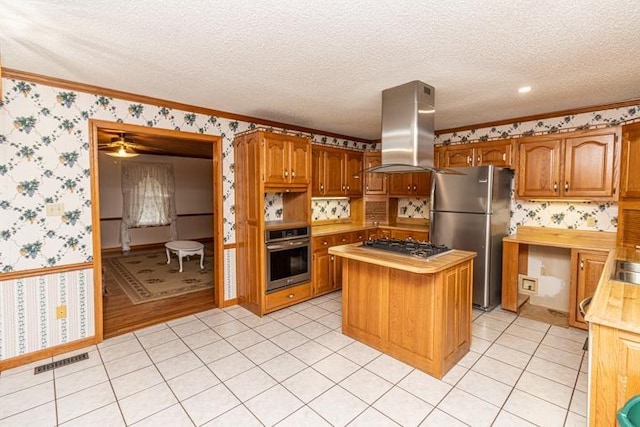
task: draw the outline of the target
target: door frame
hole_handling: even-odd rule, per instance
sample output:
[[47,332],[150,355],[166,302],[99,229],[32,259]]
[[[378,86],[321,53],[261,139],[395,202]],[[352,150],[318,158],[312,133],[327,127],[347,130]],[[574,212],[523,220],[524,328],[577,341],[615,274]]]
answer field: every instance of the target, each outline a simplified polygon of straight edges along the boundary
[[102,263],[100,216],[99,170],[98,153],[98,133],[100,129],[129,133],[143,133],[154,136],[184,139],[185,143],[210,143],[212,148],[213,190],[213,237],[214,253],[213,264],[214,286],[214,304],[216,308],[224,305],[224,276],[223,265],[224,253],[222,208],[223,204],[222,185],[222,140],[220,136],[181,131],[93,119],[89,119],[89,139],[92,228],[94,291],[95,334],[96,342],[103,342]]

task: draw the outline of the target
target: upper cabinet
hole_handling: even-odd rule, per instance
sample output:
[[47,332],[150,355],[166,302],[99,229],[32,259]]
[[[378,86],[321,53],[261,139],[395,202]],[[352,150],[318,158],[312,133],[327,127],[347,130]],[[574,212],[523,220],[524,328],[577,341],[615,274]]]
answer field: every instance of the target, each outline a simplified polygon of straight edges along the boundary
[[623,198],[640,198],[640,170],[640,123],[630,124],[622,127],[622,144],[621,167],[620,190],[620,196]]
[[389,174],[389,196],[394,197],[430,197],[431,183],[431,172],[417,172],[415,173],[395,173]]
[[513,164],[513,144],[511,139],[489,142],[482,142],[448,146],[441,145],[434,149],[434,163],[437,168],[466,167],[490,165],[512,168]]
[[299,185],[303,186],[308,185],[311,179],[311,156],[310,158],[311,145],[309,139],[290,135],[270,133],[264,133],[263,139],[264,153],[264,182],[268,185],[281,185],[285,186],[294,185]]
[[[364,193],[367,195],[386,195],[388,191],[387,186],[388,179],[386,174],[381,173],[364,173]],[[381,165],[381,152],[366,152],[364,156],[364,168],[367,169]]]
[[336,196],[362,196],[362,181],[363,159],[362,153],[358,152],[327,147],[323,147],[313,146],[312,153],[312,195],[321,197]]
[[521,198],[552,198],[603,200],[615,200],[617,184],[614,179],[616,166],[616,146],[619,130],[614,128],[523,138],[518,143],[517,194]]

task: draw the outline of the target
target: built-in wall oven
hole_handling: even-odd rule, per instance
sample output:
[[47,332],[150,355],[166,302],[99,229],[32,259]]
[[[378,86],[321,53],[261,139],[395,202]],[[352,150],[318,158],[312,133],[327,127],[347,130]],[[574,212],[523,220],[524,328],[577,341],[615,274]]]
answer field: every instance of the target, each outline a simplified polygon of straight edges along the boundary
[[312,260],[311,253],[310,226],[300,226],[288,228],[267,229],[265,234],[266,254],[266,289],[267,293],[311,280],[311,266]]

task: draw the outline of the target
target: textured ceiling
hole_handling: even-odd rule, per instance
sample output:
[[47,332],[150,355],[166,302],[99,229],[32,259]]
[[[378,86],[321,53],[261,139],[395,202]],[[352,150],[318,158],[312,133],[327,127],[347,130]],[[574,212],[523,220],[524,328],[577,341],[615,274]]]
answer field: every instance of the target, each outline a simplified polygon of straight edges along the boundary
[[[436,129],[440,129],[640,98],[640,1],[616,0],[485,0],[410,1],[334,0],[321,1],[279,0],[188,1],[74,0],[0,0],[0,53],[5,67],[119,90],[366,139],[379,139],[381,90],[413,80],[422,80],[436,88]],[[516,93],[518,87],[529,84],[534,90],[524,95]]]

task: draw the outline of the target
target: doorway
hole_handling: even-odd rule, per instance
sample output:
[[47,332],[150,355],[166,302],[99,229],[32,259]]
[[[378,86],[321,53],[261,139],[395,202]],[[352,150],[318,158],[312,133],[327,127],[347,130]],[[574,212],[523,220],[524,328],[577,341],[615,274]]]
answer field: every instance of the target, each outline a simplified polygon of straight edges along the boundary
[[[221,138],[217,136],[153,128],[143,126],[97,120],[89,120],[89,128],[92,204],[95,314],[96,336],[100,340],[118,335],[158,323],[215,307],[221,306],[224,300],[223,277],[223,252],[224,248],[222,218],[222,155]],[[104,275],[103,257],[107,255],[102,247],[102,231],[100,203],[106,201],[101,199],[99,147],[112,136],[124,134],[135,140],[135,151],[141,154],[159,154],[171,156],[210,159],[212,175],[212,240],[207,246],[213,251],[213,289],[202,290],[165,299],[134,305],[124,292],[112,292],[103,297],[104,287],[114,289],[111,275]],[[146,250],[164,250],[163,243],[142,247]]]

